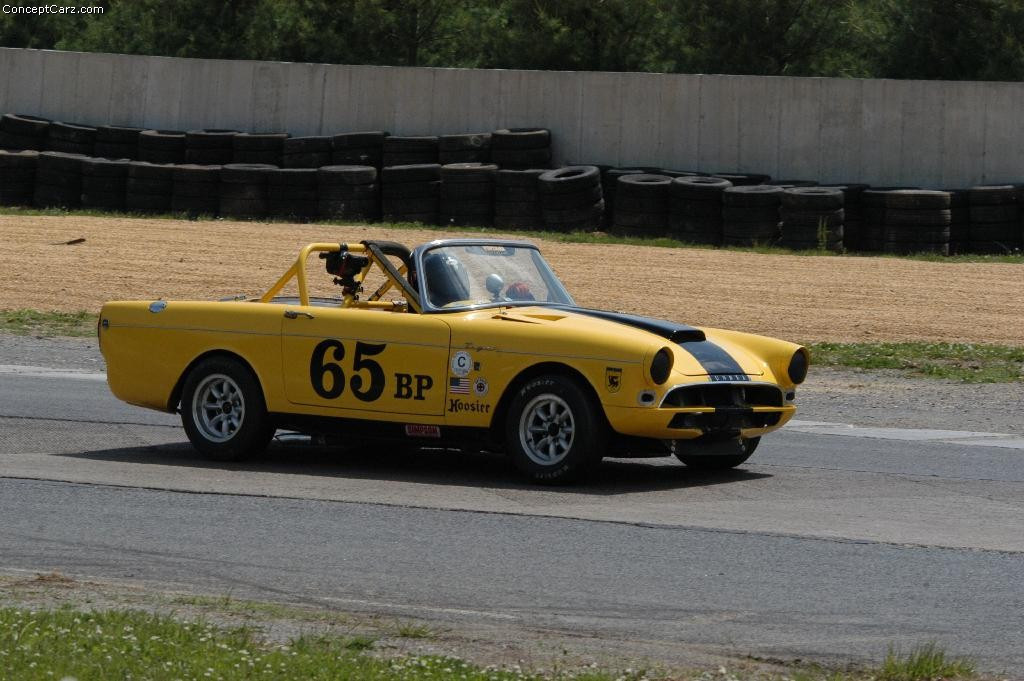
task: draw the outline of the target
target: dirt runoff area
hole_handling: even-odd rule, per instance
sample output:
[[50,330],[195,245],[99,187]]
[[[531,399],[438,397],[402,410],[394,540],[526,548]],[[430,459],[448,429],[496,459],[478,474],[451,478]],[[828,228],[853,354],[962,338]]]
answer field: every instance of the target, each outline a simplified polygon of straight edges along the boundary
[[[891,258],[783,256],[713,250],[549,242],[535,240],[579,304],[665,318],[693,324],[737,329],[800,341],[949,341],[1019,345],[1024,343],[1024,264],[927,262]],[[0,291],[0,309],[31,308],[52,311],[98,310],[104,301],[116,299],[213,299],[240,294],[259,295],[285,271],[303,245],[315,241],[395,240],[413,246],[428,240],[467,234],[351,226],[248,222],[41,216],[0,216],[0,267],[5,279]]]

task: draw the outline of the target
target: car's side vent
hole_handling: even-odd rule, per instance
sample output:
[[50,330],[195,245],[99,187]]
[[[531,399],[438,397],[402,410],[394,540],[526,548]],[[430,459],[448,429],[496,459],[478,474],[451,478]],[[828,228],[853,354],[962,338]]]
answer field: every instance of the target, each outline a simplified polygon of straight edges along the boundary
[[704,383],[678,387],[669,392],[662,404],[663,407],[699,407],[703,406],[718,407],[750,407],[763,406],[780,407],[784,405],[783,392],[777,386],[745,383]]

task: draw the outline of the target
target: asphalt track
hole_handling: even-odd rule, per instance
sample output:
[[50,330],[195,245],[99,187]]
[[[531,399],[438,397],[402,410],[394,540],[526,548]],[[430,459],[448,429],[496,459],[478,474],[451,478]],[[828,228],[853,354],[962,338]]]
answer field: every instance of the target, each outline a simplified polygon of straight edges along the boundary
[[952,653],[973,655],[985,670],[1011,670],[1024,665],[1024,437],[989,433],[849,427],[845,424],[800,422],[764,440],[753,460],[739,472],[698,475],[672,460],[609,461],[587,485],[555,490],[523,485],[500,457],[444,451],[327,451],[284,438],[259,460],[233,466],[205,462],[188,447],[177,418],[124,406],[110,396],[100,374],[42,367],[0,366],[0,570],[60,570],[66,574],[184,585],[201,591],[374,610],[628,640],[676,643],[732,654],[829,659],[875,660],[892,644],[904,647],[935,640]]

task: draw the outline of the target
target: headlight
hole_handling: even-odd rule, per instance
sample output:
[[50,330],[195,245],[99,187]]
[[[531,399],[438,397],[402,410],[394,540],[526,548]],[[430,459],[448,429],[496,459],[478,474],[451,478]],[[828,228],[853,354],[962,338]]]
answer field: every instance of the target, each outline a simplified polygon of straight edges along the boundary
[[652,381],[657,385],[663,385],[668,379],[672,369],[674,361],[672,353],[668,348],[661,348],[653,357],[649,371]]
[[799,348],[794,354],[790,361],[788,368],[788,373],[789,377],[794,384],[801,384],[805,379],[807,374],[809,363],[809,359],[807,350],[803,348]]

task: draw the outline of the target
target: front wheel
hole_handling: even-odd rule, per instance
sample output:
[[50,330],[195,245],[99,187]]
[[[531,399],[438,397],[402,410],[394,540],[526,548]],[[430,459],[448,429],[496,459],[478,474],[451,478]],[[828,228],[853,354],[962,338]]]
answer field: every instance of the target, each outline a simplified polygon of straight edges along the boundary
[[723,470],[736,467],[742,464],[753,454],[759,443],[760,437],[752,438],[738,438],[716,442],[703,442],[699,440],[677,440],[674,444],[674,452],[677,458],[688,467],[698,470],[707,471]]
[[603,456],[607,440],[605,423],[599,406],[577,381],[561,375],[547,375],[530,380],[516,394],[510,406],[506,424],[506,446],[517,468],[536,482],[551,484],[565,483],[576,479],[598,464]]
[[269,421],[261,388],[247,367],[234,359],[223,357],[212,357],[202,361],[189,372],[183,387],[181,406],[181,416],[184,429],[193,446],[208,458],[220,461],[236,461],[264,450],[272,437],[275,430]]

